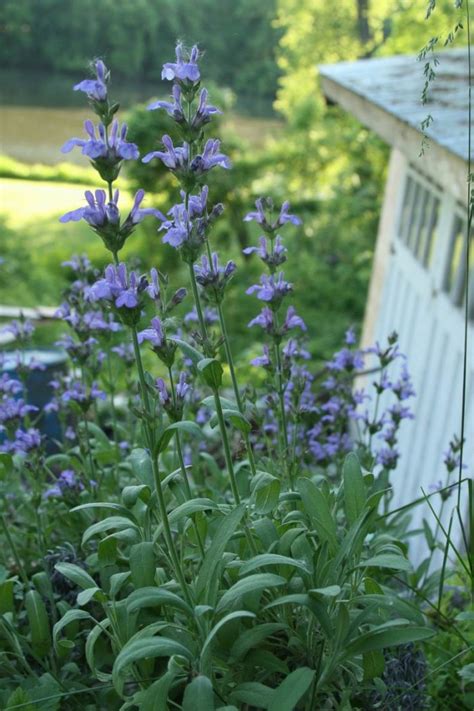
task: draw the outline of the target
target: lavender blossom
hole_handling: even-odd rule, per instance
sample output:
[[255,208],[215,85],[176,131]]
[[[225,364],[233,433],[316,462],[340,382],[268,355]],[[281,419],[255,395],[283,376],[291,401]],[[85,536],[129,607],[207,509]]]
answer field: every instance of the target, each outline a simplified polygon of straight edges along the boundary
[[219,266],[218,253],[212,253],[211,262],[205,254],[201,259],[201,265],[197,264],[194,265],[194,270],[196,277],[196,281],[200,284],[204,291],[210,302],[217,304],[221,302],[224,296],[225,289],[237,267],[233,261],[228,261],[225,267]]
[[246,290],[246,294],[252,294],[256,292],[257,297],[261,300],[272,304],[272,306],[277,309],[284,297],[292,291],[292,285],[284,280],[283,272],[280,272],[277,278],[273,275],[262,275],[260,279],[260,284],[253,285]]
[[267,239],[263,236],[260,237],[260,247],[251,246],[244,249],[243,253],[247,255],[254,253],[258,254],[260,258],[269,268],[271,272],[275,271],[277,267],[284,263],[287,259],[286,255],[287,249],[283,246],[281,237],[277,235],[273,243],[273,250],[268,251],[268,244]]
[[244,221],[256,221],[270,238],[273,239],[277,230],[287,223],[291,223],[295,225],[301,225],[301,220],[297,216],[289,214],[290,205],[288,201],[285,201],[282,206],[278,218],[273,222],[267,213],[273,212],[273,201],[269,198],[258,198],[255,203],[257,209],[248,213],[244,218]]
[[93,101],[100,102],[105,102],[107,99],[107,84],[110,74],[102,60],[97,60],[94,65],[97,78],[84,80],[80,82],[73,87],[74,91],[80,91],[86,93],[88,98]]
[[151,327],[144,330],[138,333],[138,341],[141,345],[144,342],[148,342],[152,345],[152,349],[164,364],[169,368],[173,365],[177,346],[173,341],[169,341],[166,337],[162,322],[158,317],[154,317],[151,321]]
[[111,164],[115,164],[124,160],[136,160],[139,156],[139,152],[136,145],[126,141],[127,129],[125,122],[119,130],[119,124],[116,118],[113,122],[109,137],[107,136],[105,126],[101,123],[98,125],[96,134],[96,128],[91,120],[87,119],[84,123],[84,128],[89,139],[73,138],[68,140],[61,149],[61,153],[69,153],[74,147],[78,147],[82,148],[81,154],[88,156],[93,161],[101,160]]
[[185,56],[183,45],[179,42],[176,47],[176,63],[164,63],[161,78],[170,81],[176,81],[189,86],[198,84],[200,80],[200,72],[197,64],[199,57],[199,51],[196,45],[192,48],[189,56]]

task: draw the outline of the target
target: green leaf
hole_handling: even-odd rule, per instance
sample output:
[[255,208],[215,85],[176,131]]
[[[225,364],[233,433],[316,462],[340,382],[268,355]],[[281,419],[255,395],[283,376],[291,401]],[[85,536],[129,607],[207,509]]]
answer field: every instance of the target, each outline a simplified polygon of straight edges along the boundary
[[145,449],[137,448],[132,450],[132,451],[128,458],[132,467],[133,474],[142,484],[147,485],[152,492],[155,487],[151,459],[149,454]]
[[128,517],[122,516],[110,516],[105,519],[95,523],[88,527],[84,533],[82,539],[82,546],[85,546],[88,541],[97,535],[111,530],[120,531],[130,529],[139,535],[139,529]]
[[379,554],[361,562],[356,566],[359,568],[374,567],[386,569],[409,571],[412,567],[409,561],[401,555],[387,553],[385,554]]
[[326,587],[310,589],[308,592],[310,596],[323,597],[333,598],[338,596],[341,592],[341,589],[339,585],[326,586]]
[[182,432],[194,437],[203,438],[203,433],[199,425],[192,421],[183,420],[179,422],[173,423],[164,429],[159,439],[157,447],[158,452],[164,451],[167,446],[176,432]]
[[364,679],[365,681],[370,680],[376,677],[381,677],[385,668],[385,660],[383,652],[379,650],[370,651],[363,654],[363,661]]
[[112,672],[112,678],[115,690],[121,695],[124,681],[123,677],[126,670],[130,665],[142,660],[160,657],[169,657],[173,655],[178,655],[192,661],[192,655],[188,648],[182,644],[174,640],[162,637],[137,638],[127,643],[121,650],[115,660]]
[[175,337],[170,337],[169,341],[170,340],[177,344],[181,351],[186,356],[192,361],[194,366],[198,366],[198,363],[203,360],[203,354],[201,353],[184,341]]
[[126,507],[131,508],[135,505],[138,499],[148,503],[151,497],[151,490],[149,486],[145,484],[139,485],[133,485],[124,487],[122,491],[121,497],[123,502]]
[[111,674],[102,672],[99,669],[96,664],[95,657],[95,645],[100,636],[105,632],[110,625],[110,619],[105,619],[101,623],[93,627],[86,640],[85,651],[86,660],[92,672],[100,682],[109,682],[111,678]]
[[280,481],[275,477],[265,472],[259,472],[255,478],[251,481],[252,495],[252,500],[258,513],[265,514],[270,513],[278,504],[281,486]]
[[80,592],[77,596],[77,604],[80,606],[85,606],[93,599],[103,602],[107,602],[107,597],[98,586],[93,588],[89,588]]
[[72,609],[67,611],[63,617],[54,625],[53,630],[53,642],[56,650],[58,646],[58,638],[61,631],[68,625],[73,622],[81,620],[91,620],[92,618],[88,611],[76,609]]
[[209,633],[202,647],[201,654],[201,666],[205,666],[206,655],[210,649],[211,643],[219,630],[229,622],[236,619],[245,617],[250,618],[256,618],[255,614],[247,611],[235,611],[228,614],[219,621],[212,629]]
[[135,589],[144,588],[148,586],[153,586],[155,581],[156,563],[154,551],[154,544],[151,542],[142,542],[132,546],[130,550],[129,562],[131,573],[131,579]]
[[230,662],[237,661],[244,657],[249,651],[257,648],[259,644],[269,636],[277,632],[288,628],[287,624],[279,623],[264,623],[241,632],[230,650]]
[[[248,434],[251,430],[251,425],[244,415],[234,407],[233,409],[229,408],[225,408],[222,412],[224,419],[230,422],[233,426],[244,434]],[[216,413],[210,418],[210,425],[213,429],[217,426],[218,422],[218,418]]]
[[130,594],[126,601],[127,608],[130,613],[140,609],[157,607],[163,605],[176,608],[184,612],[188,615],[193,616],[193,611],[183,599],[174,593],[164,588],[154,587],[146,587],[135,591]]
[[[224,410],[228,409],[233,411],[238,409],[236,403],[224,397],[219,396],[219,400],[222,408]],[[210,409],[215,411],[215,396],[208,396],[201,401],[201,404]]]
[[168,518],[170,523],[175,523],[183,518],[187,518],[200,511],[212,510],[216,510],[220,507],[213,500],[206,498],[196,498],[187,501],[177,507],[170,513]]
[[344,495],[344,505],[348,523],[351,525],[356,521],[364,509],[366,500],[366,493],[363,475],[358,458],[354,453],[349,453],[344,460],[343,469]]
[[268,709],[274,692],[273,689],[259,682],[245,682],[237,685],[231,694],[231,700],[243,703],[257,708],[258,709]]
[[223,369],[221,363],[217,360],[213,358],[204,358],[197,363],[197,367],[203,377],[204,381],[214,390],[217,390],[221,385],[222,381]]
[[25,596],[25,606],[27,614],[31,639],[31,644],[34,651],[38,656],[42,657],[47,655],[51,648],[51,634],[48,615],[43,601],[39,593],[35,590],[29,590]]
[[412,626],[412,627],[397,628],[395,627],[390,628],[384,627],[380,628],[376,628],[370,631],[359,635],[357,639],[344,646],[344,657],[349,658],[355,655],[382,649],[412,642],[424,640],[433,636],[434,631],[425,627]]
[[0,616],[8,612],[13,612],[14,608],[14,594],[13,596],[14,582],[16,582],[12,579],[8,579],[0,584]]
[[268,588],[280,586],[286,584],[286,579],[282,576],[269,573],[257,573],[246,577],[237,581],[233,586],[226,591],[219,601],[217,610],[220,611],[230,606],[242,596],[248,593],[260,592]]
[[123,516],[128,517],[135,522],[137,521],[134,516],[128,509],[121,505],[116,503],[108,502],[92,502],[88,503],[82,504],[71,509],[70,512],[73,513],[85,510],[92,509],[102,509],[111,510],[119,513]]
[[320,489],[309,478],[299,478],[297,482],[297,487],[301,495],[303,506],[313,525],[322,541],[326,541],[332,553],[335,553],[338,548],[336,522],[331,512],[326,498]]
[[63,563],[57,563],[54,568],[62,575],[80,587],[85,589],[97,586],[95,580],[82,568],[74,564],[65,562]]
[[12,455],[6,452],[0,452],[0,477],[2,478],[6,476],[12,472],[14,468],[14,464]]
[[315,675],[315,671],[307,667],[302,667],[289,674],[286,678],[275,690],[272,696],[268,707],[268,711],[294,711],[295,707],[310,687]]
[[245,575],[253,570],[267,566],[282,565],[293,567],[307,573],[311,572],[304,561],[291,558],[290,557],[271,553],[264,553],[256,556],[245,562],[241,567],[239,571],[240,575]]
[[182,711],[214,711],[215,707],[214,700],[214,696],[212,684],[209,678],[203,675],[199,675],[193,679],[191,683],[186,686],[183,699]]
[[208,602],[207,596],[203,594],[208,587],[209,581],[213,579],[217,568],[221,561],[228,542],[240,523],[245,512],[245,506],[241,505],[234,508],[231,513],[224,517],[216,530],[211,544],[206,554],[196,582],[196,596],[204,602]]
[[125,572],[116,573],[110,576],[110,595],[112,599],[116,598],[126,581],[128,581],[131,576],[130,571],[123,571]]

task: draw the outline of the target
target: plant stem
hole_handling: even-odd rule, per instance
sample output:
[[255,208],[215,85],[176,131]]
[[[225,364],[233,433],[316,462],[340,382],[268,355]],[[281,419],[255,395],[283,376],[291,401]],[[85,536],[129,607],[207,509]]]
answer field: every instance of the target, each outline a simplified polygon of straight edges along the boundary
[[[234,391],[238,408],[241,414],[245,415],[236,377],[232,353],[221,303],[218,303],[218,311],[221,330],[224,341],[224,346]],[[245,432],[244,438],[251,470],[254,477],[257,473],[255,459],[251,445],[249,434]]]
[[[180,435],[178,431],[176,431],[175,436],[177,453],[183,480],[188,500],[192,499],[192,493],[187,475],[183,454],[181,446]],[[201,556],[204,559],[205,552],[204,545],[195,519],[193,516],[193,525]],[[173,376],[171,367],[168,367],[169,379],[170,381],[173,403],[176,407],[176,394]]]
[[21,578],[24,584],[27,586],[29,585],[29,581],[15,545],[12,537],[9,531],[5,519],[3,512],[0,516],[0,521],[7,541],[10,548]]
[[[193,608],[194,605],[179,559],[174,542],[166,508],[166,504],[162,487],[157,456],[155,452],[155,441],[154,430],[151,426],[148,420],[144,420],[144,427],[147,443],[151,456],[152,468],[161,520],[163,525],[164,538],[175,570],[175,574],[177,578],[187,603]],[[136,327],[132,327],[132,333],[134,349],[137,365],[143,406],[144,406],[147,417],[151,419],[153,414],[150,404],[138,340]]]

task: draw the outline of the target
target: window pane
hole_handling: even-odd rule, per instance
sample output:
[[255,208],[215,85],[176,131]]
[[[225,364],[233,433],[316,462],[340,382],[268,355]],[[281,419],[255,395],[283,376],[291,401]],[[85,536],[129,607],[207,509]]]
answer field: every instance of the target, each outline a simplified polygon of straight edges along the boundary
[[399,227],[399,236],[402,241],[406,241],[406,235],[409,223],[409,219],[413,202],[414,182],[411,176],[408,176],[406,181]]
[[456,217],[453,227],[450,250],[446,270],[444,288],[450,295],[452,300],[455,304],[460,305],[462,298],[464,281],[465,261],[465,223],[460,217]]
[[438,198],[434,198],[431,214],[428,218],[427,227],[427,237],[423,252],[420,257],[425,266],[430,267],[435,249],[438,231],[438,219],[440,202]]

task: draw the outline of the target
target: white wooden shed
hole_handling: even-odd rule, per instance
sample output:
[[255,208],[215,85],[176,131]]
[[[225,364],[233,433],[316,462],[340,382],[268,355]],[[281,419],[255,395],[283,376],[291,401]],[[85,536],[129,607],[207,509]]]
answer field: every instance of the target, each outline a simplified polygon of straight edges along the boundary
[[[422,495],[420,490],[439,480],[446,481],[443,455],[451,438],[461,431],[462,376],[466,279],[466,216],[468,157],[468,66],[466,48],[439,53],[435,79],[430,86],[427,104],[421,102],[424,63],[411,56],[399,56],[342,63],[320,67],[322,89],[327,98],[338,104],[375,132],[392,147],[364,322],[362,341],[365,347],[377,341],[384,342],[391,331],[398,331],[401,350],[406,353],[417,396],[413,405],[416,420],[403,426],[400,439],[401,459],[393,478],[396,504],[404,504]],[[470,267],[469,341],[465,436],[465,461],[471,476],[474,469],[474,263],[472,258]],[[422,136],[420,124],[429,113],[434,119],[427,131],[429,144],[421,157]],[[422,516],[431,517],[425,505],[415,512],[414,525],[420,524]]]

